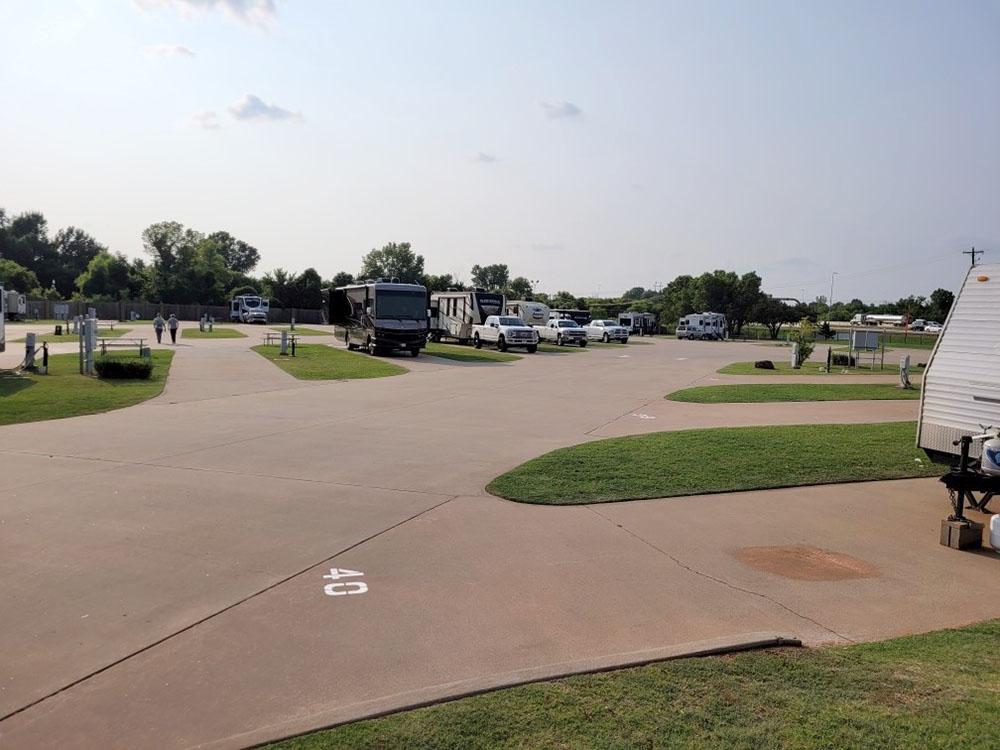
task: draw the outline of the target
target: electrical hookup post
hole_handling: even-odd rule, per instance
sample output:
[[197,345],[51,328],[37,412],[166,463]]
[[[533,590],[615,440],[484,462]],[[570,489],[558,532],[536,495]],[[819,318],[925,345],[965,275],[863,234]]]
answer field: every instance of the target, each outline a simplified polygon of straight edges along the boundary
[[94,351],[96,347],[97,323],[96,317],[88,317],[79,321],[79,366],[80,374],[89,375],[94,375]]

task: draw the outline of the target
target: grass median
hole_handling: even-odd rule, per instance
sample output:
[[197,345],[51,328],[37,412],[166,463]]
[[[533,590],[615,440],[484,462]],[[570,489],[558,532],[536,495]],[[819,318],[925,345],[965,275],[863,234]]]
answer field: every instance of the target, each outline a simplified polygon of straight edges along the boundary
[[256,352],[296,378],[306,380],[342,380],[375,378],[399,375],[408,372],[406,368],[376,357],[333,348],[323,344],[297,345],[296,356],[281,355],[279,346],[256,345],[251,348]]
[[[770,376],[777,375],[800,376],[824,376],[831,377],[853,375],[884,375],[889,376],[898,375],[898,366],[889,365],[883,369],[872,369],[870,364],[863,364],[855,369],[842,366],[834,366],[831,372],[825,371],[825,362],[807,361],[798,369],[793,368],[788,361],[773,361],[774,369],[755,368],[754,362],[740,362],[732,363],[718,370],[718,374],[735,375],[751,375]],[[918,373],[911,370],[911,378]]]
[[753,749],[758,748],[825,748],[861,750],[892,748],[996,748],[996,676],[1000,671],[1000,621],[994,620],[962,628],[844,647],[771,649],[710,657],[679,659],[645,666],[525,685],[344,726],[268,746],[273,750],[322,750],[413,747],[447,749],[512,748],[637,748],[660,747]]
[[330,336],[334,335],[333,329],[327,330],[321,330],[305,327],[298,326],[293,330],[287,326],[282,327],[271,327],[271,330],[279,332],[285,331],[300,336]]
[[213,326],[213,330],[201,330],[197,328],[181,328],[181,338],[198,339],[218,339],[245,338],[246,334],[237,329],[226,327]]
[[567,505],[859,481],[931,476],[941,474],[914,445],[915,423],[908,422],[876,424],[842,424],[720,428],[674,431],[600,440],[553,451],[525,463],[493,480],[486,489],[493,494],[515,501],[538,504]]
[[486,349],[476,349],[470,346],[429,342],[423,351],[427,355],[449,359],[454,361],[469,362],[511,362],[521,359],[520,355]]
[[158,395],[162,392],[173,356],[172,351],[152,350],[154,369],[150,379],[136,380],[100,379],[79,374],[79,354],[52,354],[49,358],[49,375],[0,376],[0,425],[39,421],[99,413],[134,405]]
[[688,388],[668,394],[665,398],[672,401],[692,403],[748,403],[867,400],[919,400],[920,390],[916,388],[904,389],[895,384],[886,383],[862,384],[830,383],[780,383],[776,384],[753,384],[719,385]]

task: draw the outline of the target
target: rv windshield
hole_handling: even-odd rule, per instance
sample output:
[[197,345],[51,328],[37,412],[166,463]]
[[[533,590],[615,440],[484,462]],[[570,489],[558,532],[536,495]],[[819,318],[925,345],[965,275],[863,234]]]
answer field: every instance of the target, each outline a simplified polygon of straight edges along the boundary
[[243,306],[247,308],[254,308],[259,306],[261,302],[260,297],[243,297],[242,302]]
[[376,317],[406,320],[426,320],[426,296],[425,292],[394,290],[378,290],[376,294]]

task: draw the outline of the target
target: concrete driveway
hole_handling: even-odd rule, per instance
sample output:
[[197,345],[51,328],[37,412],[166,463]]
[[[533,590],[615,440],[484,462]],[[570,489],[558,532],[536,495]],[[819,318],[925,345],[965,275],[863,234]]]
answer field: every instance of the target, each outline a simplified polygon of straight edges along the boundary
[[515,681],[522,675],[563,674],[596,663],[626,663],[695,641],[764,632],[791,634],[812,644],[880,638],[1000,616],[1000,555],[957,553],[937,545],[938,521],[947,513],[947,498],[934,480],[898,481],[559,508],[515,504],[484,494],[491,478],[544,451],[608,435],[696,426],[913,419],[916,402],[708,406],[664,402],[664,393],[705,380],[727,362],[761,358],[755,345],[674,341],[527,357],[513,364],[468,365],[430,357],[397,359],[410,374],[365,382],[298,382],[247,349],[259,340],[259,328],[247,339],[181,340],[167,387],[159,399],[109,414],[0,428],[0,717],[0,745],[14,747],[239,747],[382,711]]

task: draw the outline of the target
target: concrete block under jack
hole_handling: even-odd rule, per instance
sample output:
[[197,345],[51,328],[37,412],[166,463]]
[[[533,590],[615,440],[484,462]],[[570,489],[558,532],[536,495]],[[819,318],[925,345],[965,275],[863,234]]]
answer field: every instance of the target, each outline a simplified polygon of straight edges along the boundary
[[941,525],[940,543],[945,546],[960,550],[980,548],[982,543],[983,524],[970,520],[958,521],[943,519]]

